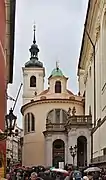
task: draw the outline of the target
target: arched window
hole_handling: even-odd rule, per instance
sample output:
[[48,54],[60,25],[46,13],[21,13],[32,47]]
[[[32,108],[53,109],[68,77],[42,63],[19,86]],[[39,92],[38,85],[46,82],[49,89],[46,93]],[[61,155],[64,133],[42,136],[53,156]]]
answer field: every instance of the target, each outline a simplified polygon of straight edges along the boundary
[[30,132],[30,113],[26,114],[28,115],[28,132]]
[[31,114],[31,131],[35,131],[35,121],[34,116],[35,115]]
[[47,115],[46,123],[48,124],[49,123],[57,123],[57,124],[61,123],[65,123],[67,120],[67,112],[65,110],[61,109],[54,109],[50,111]]
[[25,115],[24,124],[24,132],[25,134],[28,133],[36,131],[35,130],[35,119],[33,114],[32,113],[28,113]]
[[30,87],[36,87],[36,77],[35,76],[31,76],[30,81]]
[[56,81],[55,86],[55,93],[61,93],[61,82],[60,81]]

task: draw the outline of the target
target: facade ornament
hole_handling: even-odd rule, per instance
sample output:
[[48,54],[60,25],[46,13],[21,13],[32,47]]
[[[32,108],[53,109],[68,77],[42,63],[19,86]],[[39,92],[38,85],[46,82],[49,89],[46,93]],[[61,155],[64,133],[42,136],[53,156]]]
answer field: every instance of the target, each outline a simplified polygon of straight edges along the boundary
[[84,84],[86,84],[88,76],[88,72],[86,72],[84,76]]
[[76,110],[75,105],[72,110],[72,115],[75,116],[76,112]]
[[71,108],[69,107],[67,114],[67,119],[71,117]]
[[93,58],[93,50],[91,50],[90,55],[90,62],[92,62]]
[[47,118],[46,120],[46,124],[51,124],[51,120]]
[[72,110],[69,106],[69,108],[67,114],[67,119],[71,117],[71,116],[75,116],[76,112],[76,110],[75,105]]
[[99,14],[96,26],[96,41],[97,41],[100,34],[100,16]]

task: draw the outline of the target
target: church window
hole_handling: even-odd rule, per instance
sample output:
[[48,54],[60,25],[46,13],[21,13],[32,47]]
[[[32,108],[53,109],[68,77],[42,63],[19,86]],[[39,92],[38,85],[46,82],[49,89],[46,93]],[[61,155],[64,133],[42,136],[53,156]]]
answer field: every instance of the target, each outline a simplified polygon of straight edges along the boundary
[[56,124],[57,122],[57,124],[62,123],[66,123],[67,119],[67,112],[65,110],[61,109],[53,109],[48,113],[46,121],[47,124],[52,123]]
[[30,132],[30,113],[28,113],[28,132]]
[[25,115],[24,124],[24,132],[25,134],[28,133],[36,131],[35,130],[35,119],[33,114],[32,113],[28,113]]
[[60,81],[56,81],[55,86],[55,93],[61,93],[61,82]]
[[91,110],[91,106],[89,106],[89,115],[92,115]]
[[35,121],[34,116],[35,115],[31,114],[31,131],[35,131]]
[[36,87],[36,77],[35,76],[31,76],[30,81],[30,87]]
[[56,109],[55,111],[56,117],[56,123],[60,123],[60,109]]

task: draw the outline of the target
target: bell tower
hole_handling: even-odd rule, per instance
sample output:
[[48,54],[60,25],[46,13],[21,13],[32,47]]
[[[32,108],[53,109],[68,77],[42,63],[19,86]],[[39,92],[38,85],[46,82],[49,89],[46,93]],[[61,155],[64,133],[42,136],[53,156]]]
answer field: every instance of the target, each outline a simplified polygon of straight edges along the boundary
[[31,101],[32,99],[33,101],[33,98],[44,90],[44,82],[45,72],[45,68],[43,67],[43,63],[39,61],[38,57],[39,49],[36,43],[35,34],[35,24],[34,26],[34,33],[33,44],[32,44],[30,49],[29,49],[31,56],[29,61],[25,63],[25,65],[26,66],[22,67],[23,75],[23,105]]

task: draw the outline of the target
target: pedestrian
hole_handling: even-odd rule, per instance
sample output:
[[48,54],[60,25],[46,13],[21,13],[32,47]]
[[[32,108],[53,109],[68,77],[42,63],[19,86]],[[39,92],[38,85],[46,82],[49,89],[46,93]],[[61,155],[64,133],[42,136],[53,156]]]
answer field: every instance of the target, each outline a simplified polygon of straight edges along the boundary
[[6,179],[9,180],[11,180],[11,177],[9,173],[6,174]]
[[17,180],[21,180],[22,178],[21,172],[17,172],[16,179]]
[[38,173],[34,172],[32,173],[31,174],[30,180],[31,179],[32,180],[36,180],[37,178],[37,174]]
[[68,174],[70,175],[66,176],[65,180],[73,180],[73,175],[72,177],[73,173],[72,168],[70,166],[68,169]]

